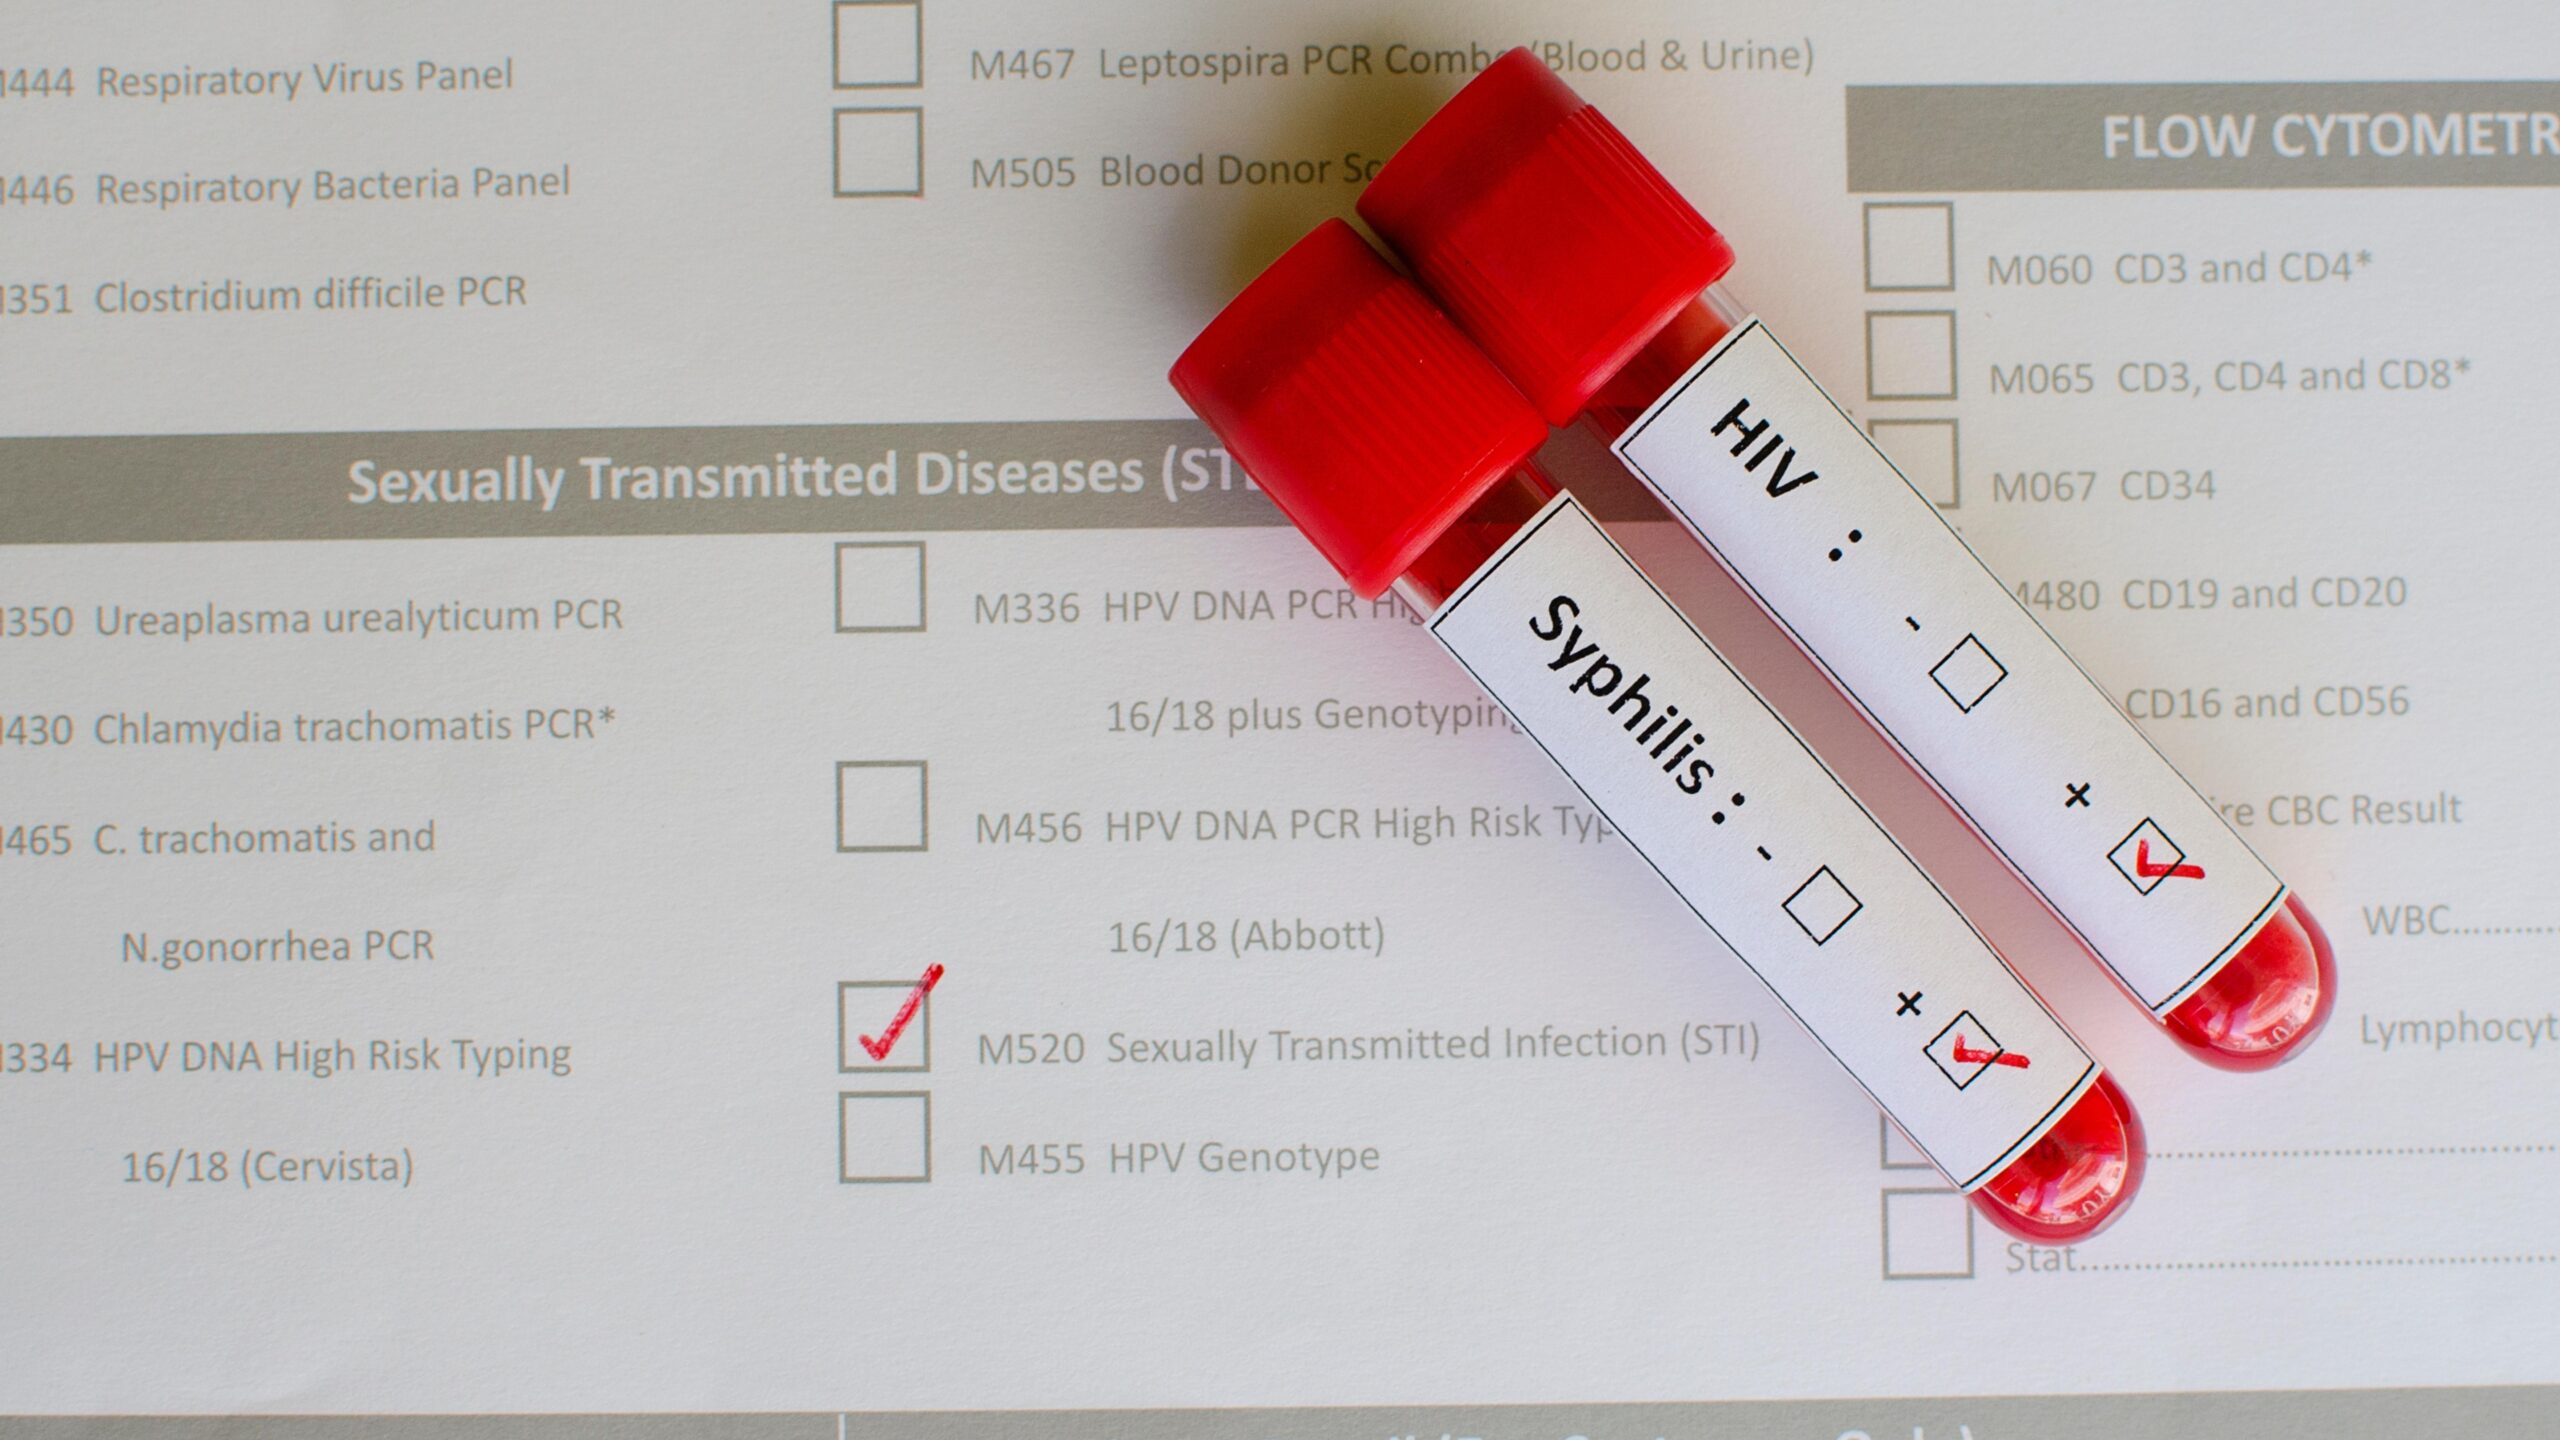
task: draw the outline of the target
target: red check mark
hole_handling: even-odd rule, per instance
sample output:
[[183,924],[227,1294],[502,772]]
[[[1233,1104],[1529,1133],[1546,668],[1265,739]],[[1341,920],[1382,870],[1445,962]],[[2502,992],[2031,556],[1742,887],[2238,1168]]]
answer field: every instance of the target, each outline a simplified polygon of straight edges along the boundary
[[2005,1051],[1988,1051],[1971,1048],[1960,1033],[1955,1039],[1952,1055],[1957,1064],[2001,1064],[2023,1069],[2030,1067],[2029,1059],[2023,1055]]
[[2177,878],[2205,878],[2205,872],[2201,866],[2190,864],[2172,864],[2154,865],[2149,858],[2147,840],[2138,841],[2134,867],[2138,878],[2172,877]]
[[921,1006],[925,997],[936,985],[944,973],[944,966],[936,962],[928,967],[878,1039],[865,1035],[858,1037],[861,1046],[874,1062],[883,1062]]

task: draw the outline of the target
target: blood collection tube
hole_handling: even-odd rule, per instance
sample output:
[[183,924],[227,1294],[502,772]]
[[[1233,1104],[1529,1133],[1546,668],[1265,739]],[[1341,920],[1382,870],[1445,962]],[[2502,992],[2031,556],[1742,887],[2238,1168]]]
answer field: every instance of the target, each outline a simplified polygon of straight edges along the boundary
[[1722,284],[1734,251],[1608,121],[1526,50],[1511,51],[1470,82],[1389,160],[1358,200],[1359,212],[1549,421],[1584,417],[1946,801],[2011,867],[2169,1034],[2201,1058],[2228,1069],[2266,1069],[2299,1052],[2333,1010],[2337,978],[2329,941],[2304,905],[2078,667],[1877,448]]
[[1537,413],[1422,295],[1341,221],[1329,221],[1292,248],[1213,320],[1172,369],[1172,382],[1249,473],[1363,596],[1394,589],[1720,940],[1738,954],[1988,1219],[2014,1235],[2047,1243],[2086,1237],[2121,1213],[2143,1174],[2142,1128],[2124,1093],[1828,771],[1530,456],[1548,433]]

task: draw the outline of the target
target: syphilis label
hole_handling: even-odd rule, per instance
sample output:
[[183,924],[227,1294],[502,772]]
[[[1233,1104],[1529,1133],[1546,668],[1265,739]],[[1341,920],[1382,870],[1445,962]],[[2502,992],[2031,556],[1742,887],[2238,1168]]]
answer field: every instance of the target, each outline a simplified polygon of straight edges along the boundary
[[1560,495],[1445,603],[1430,628],[1719,938],[1753,969],[1944,1173],[1968,1190],[1988,1180],[2043,1134],[2099,1074],[2093,1061],[1894,842],[1569,497]]

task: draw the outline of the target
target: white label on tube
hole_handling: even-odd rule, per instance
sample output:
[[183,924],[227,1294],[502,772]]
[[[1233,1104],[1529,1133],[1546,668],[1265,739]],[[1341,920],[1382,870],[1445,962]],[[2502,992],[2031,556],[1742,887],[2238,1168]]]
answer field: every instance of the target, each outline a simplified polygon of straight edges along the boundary
[[2095,1063],[1891,839],[1568,495],[1558,497],[1459,589],[1431,620],[1431,629],[1717,936],[1757,974],[1944,1173],[1968,1191],[1984,1183],[2044,1133],[2099,1074]]
[[1749,319],[1699,362],[1620,437],[1613,449],[2147,1007],[2164,1014],[2201,987],[2273,914],[2286,888],[2204,799],[2147,741],[1757,319]]

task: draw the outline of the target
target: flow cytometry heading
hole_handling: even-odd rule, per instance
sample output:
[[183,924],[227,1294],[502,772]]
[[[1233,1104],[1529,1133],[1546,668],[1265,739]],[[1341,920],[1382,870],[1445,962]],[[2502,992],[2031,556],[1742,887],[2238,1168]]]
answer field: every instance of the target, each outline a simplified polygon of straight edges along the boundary
[[[2351,82],[1850,86],[1846,93],[1849,188],[1855,193],[2075,191],[2115,189],[2560,186],[2560,83],[2548,81],[2355,81]],[[1948,134],[1964,136],[1961,146],[1942,143]]]

